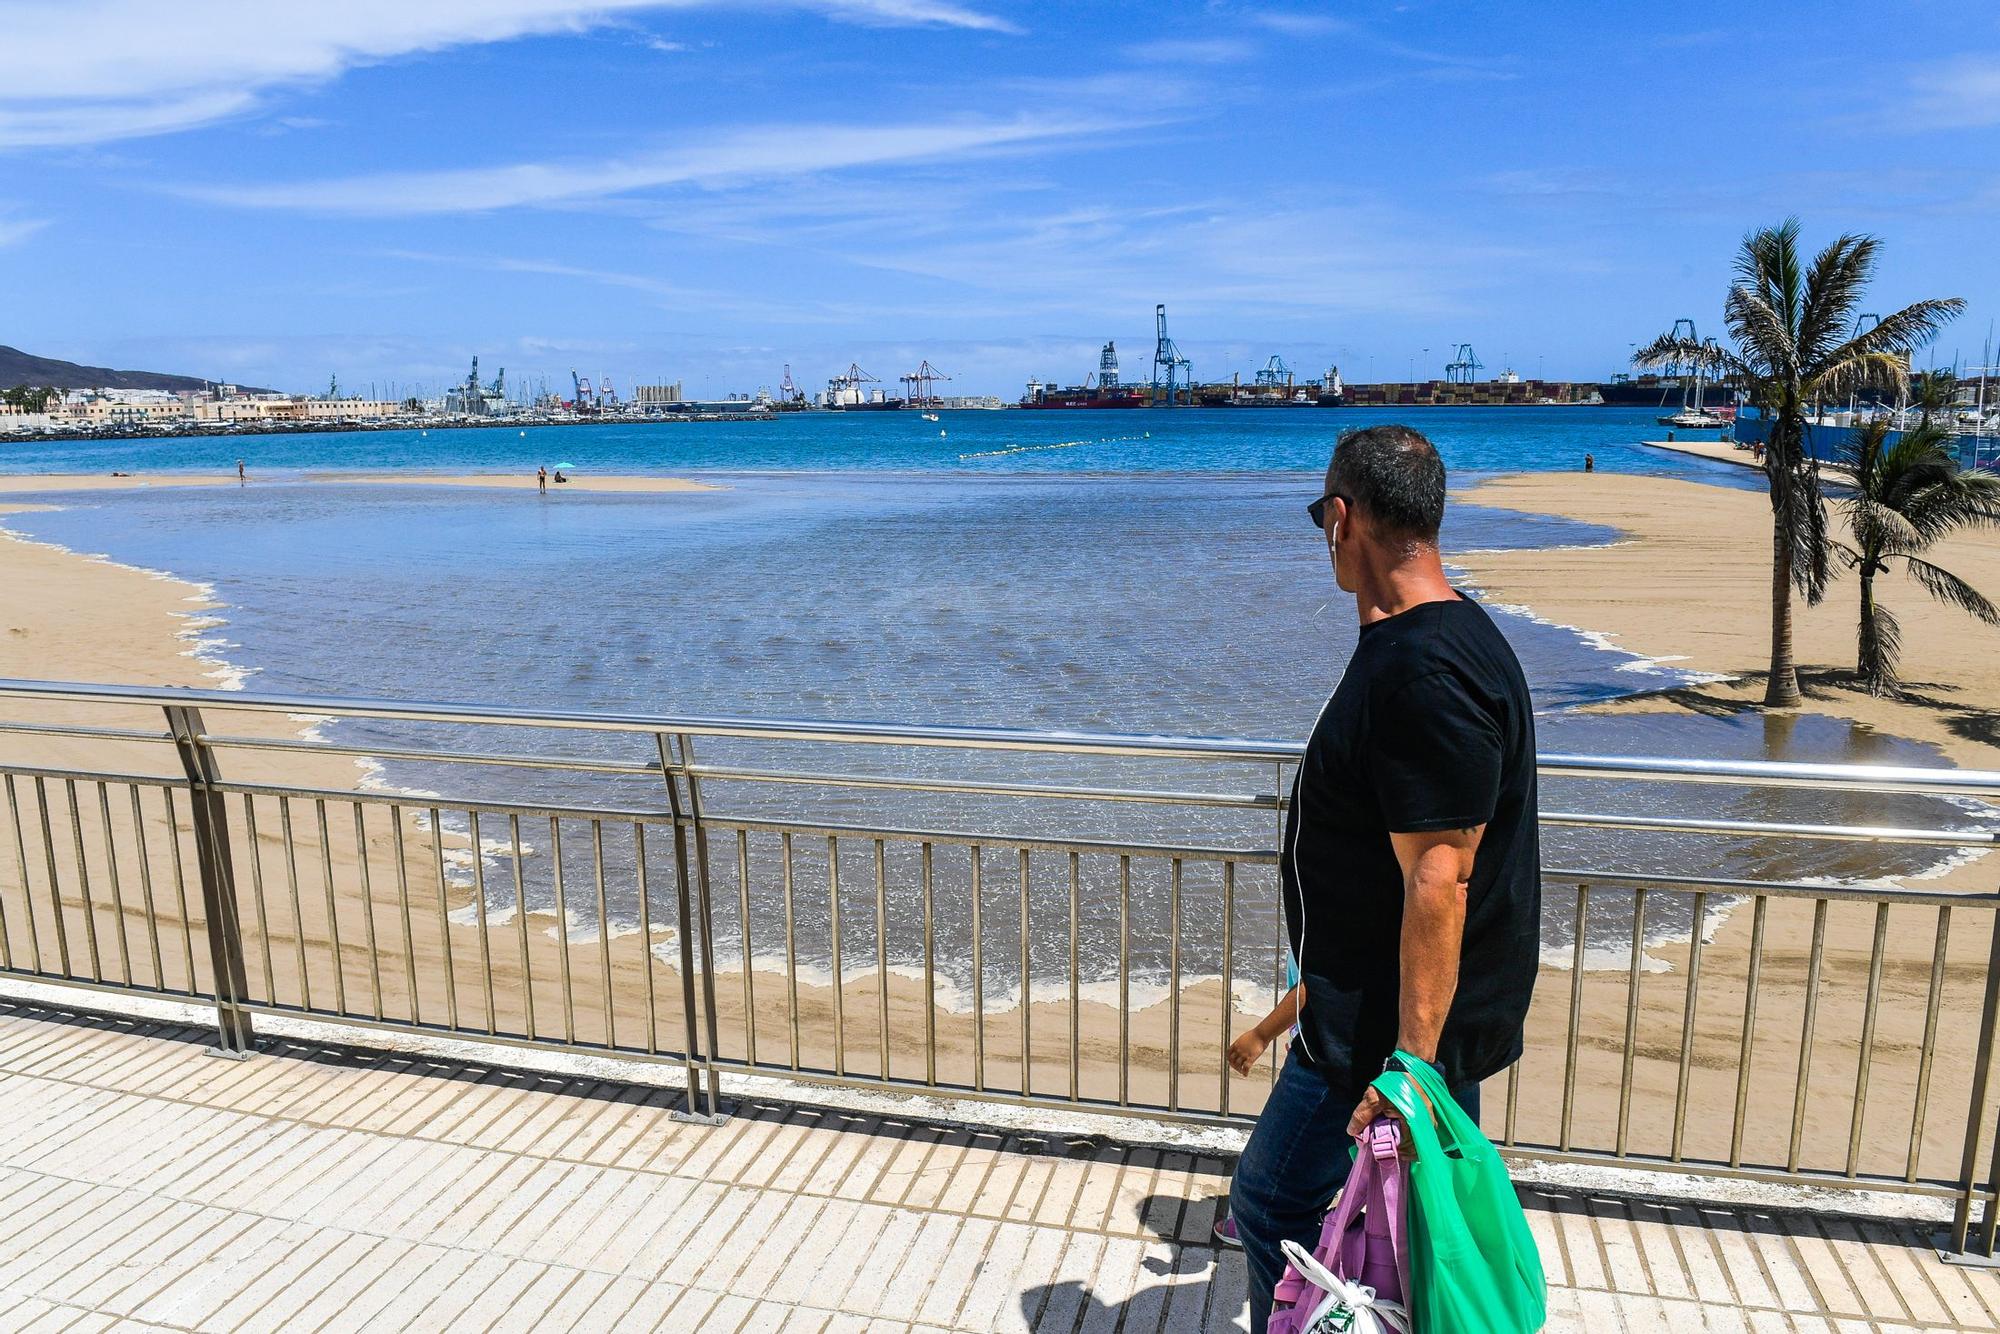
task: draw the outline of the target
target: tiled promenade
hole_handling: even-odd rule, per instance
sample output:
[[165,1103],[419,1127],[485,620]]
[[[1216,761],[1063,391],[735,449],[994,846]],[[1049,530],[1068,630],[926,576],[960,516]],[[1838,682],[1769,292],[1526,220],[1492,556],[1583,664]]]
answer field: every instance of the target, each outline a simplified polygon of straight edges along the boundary
[[[0,1002],[0,1329],[635,1329],[778,1331],[993,1329],[1164,1331],[1236,1328],[1243,1320],[1241,1258],[1207,1241],[1228,1166],[1218,1159],[756,1101],[718,1130],[671,1120],[677,1095],[661,1089],[276,1040],[246,1063],[203,1057],[200,1032],[178,1026],[116,1021]],[[1553,1330],[2000,1330],[2000,1276],[1940,1265],[1910,1225],[1530,1192],[1527,1199],[1554,1288]]]

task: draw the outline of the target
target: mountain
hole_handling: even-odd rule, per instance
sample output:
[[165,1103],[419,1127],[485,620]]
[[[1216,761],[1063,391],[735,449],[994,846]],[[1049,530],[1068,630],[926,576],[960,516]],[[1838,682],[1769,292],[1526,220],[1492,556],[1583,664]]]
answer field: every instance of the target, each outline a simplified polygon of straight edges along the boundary
[[199,377],[143,371],[123,371],[34,356],[9,346],[0,345],[0,388],[24,385],[57,387],[67,389],[90,388],[150,389],[170,391],[201,391],[212,382]]

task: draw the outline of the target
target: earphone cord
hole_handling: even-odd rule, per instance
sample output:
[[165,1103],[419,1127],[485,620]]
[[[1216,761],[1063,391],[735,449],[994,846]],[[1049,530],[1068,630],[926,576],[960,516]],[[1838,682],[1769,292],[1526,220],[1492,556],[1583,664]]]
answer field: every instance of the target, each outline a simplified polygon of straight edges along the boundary
[[[1299,901],[1299,943],[1293,960],[1301,983],[1304,976],[1303,966],[1306,954],[1307,932],[1307,909],[1301,868],[1298,859],[1298,843],[1303,824],[1303,813],[1299,804],[1305,760],[1303,755],[1295,771],[1291,800],[1292,820],[1290,856],[1289,860]],[[1295,984],[1293,989],[1294,1023],[1297,1038],[1309,1061],[1314,1059],[1303,1025],[1302,1006]],[[1344,667],[1342,675],[1319,712],[1309,737],[1316,735],[1344,677]],[[1284,886],[1281,872],[1281,899]]]

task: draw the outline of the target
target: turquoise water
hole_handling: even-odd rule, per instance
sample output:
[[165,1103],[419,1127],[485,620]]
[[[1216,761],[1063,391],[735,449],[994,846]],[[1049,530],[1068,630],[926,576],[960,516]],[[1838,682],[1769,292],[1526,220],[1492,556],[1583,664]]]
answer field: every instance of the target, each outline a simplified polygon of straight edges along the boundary
[[936,425],[913,413],[788,414],[771,421],[398,431],[125,441],[0,443],[0,471],[85,472],[232,469],[239,458],[257,472],[360,469],[533,471],[538,464],[570,463],[583,473],[674,473],[686,471],[889,470],[972,476],[996,473],[1322,471],[1336,433],[1358,426],[1406,420],[1433,436],[1453,469],[1464,473],[1578,468],[1589,451],[1603,467],[1629,471],[1681,471],[1690,464],[1637,442],[1659,432],[1651,409],[1569,408],[1408,410],[1168,410],[944,412]]
[[[1305,517],[1335,430],[1387,414],[1286,412],[946,413],[941,441],[913,414],[803,417],[775,422],[304,436],[220,441],[95,442],[7,447],[0,464],[21,471],[164,471],[249,465],[253,484],[50,495],[56,509],[7,515],[10,530],[210,584],[223,605],[202,649],[220,680],[255,691],[478,702],[525,707],[1279,737],[1303,735],[1355,642],[1353,604],[1334,588],[1322,538]],[[1533,684],[1545,751],[1936,762],[1933,751],[1823,718],[1592,716],[1573,706],[1686,680],[1678,665],[1606,649],[1577,630],[1498,612]],[[1412,414],[1437,439],[1457,482],[1495,471],[1575,467],[1588,450],[1602,467],[1754,483],[1750,473],[1638,446],[1652,422],[1643,410],[1467,410]],[[581,474],[649,471],[703,477],[716,491],[630,494],[303,482],[306,471],[531,469],[561,462]],[[652,782],[554,773],[499,780],[404,763],[378,773],[386,786],[471,798],[532,795],[557,804],[659,804]],[[1443,539],[1447,551],[1612,541],[1613,530],[1453,503]],[[811,808],[827,818],[987,829],[1046,826],[1048,808],[996,801],[886,810],[834,793]],[[1780,848],[1685,837],[1625,845],[1624,864],[1685,868],[1692,858],[1739,875],[1822,871]],[[1920,823],[1957,817],[1934,801],[1872,798],[1850,810],[1808,794],[1767,794],[1730,807],[1739,817]],[[1122,806],[1076,832],[1179,841],[1245,833],[1171,808]],[[1004,758],[937,754],[899,761],[898,770],[1013,777]],[[1184,787],[1187,781],[1114,762],[1043,779]],[[798,814],[815,799],[807,788],[743,795],[748,812]],[[348,722],[333,738],[358,744],[415,743],[406,726]],[[1683,788],[1649,812],[1713,813],[1714,795]],[[614,855],[611,912],[629,925],[628,877]],[[580,734],[569,749],[628,760],[647,757]],[[545,862],[530,859],[530,907],[552,902]],[[428,732],[435,744],[507,749],[505,741]],[[1573,784],[1563,802],[1618,798]],[[1270,906],[1245,882],[1245,913]],[[1919,849],[1890,868],[1913,869],[1930,856]],[[866,913],[849,945],[868,950]],[[821,755],[804,769],[854,761]]]

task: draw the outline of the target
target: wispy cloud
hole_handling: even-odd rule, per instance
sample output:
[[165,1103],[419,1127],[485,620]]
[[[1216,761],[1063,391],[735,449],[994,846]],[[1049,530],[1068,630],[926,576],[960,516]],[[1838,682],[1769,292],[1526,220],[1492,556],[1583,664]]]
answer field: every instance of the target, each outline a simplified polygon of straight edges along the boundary
[[31,0],[8,7],[6,22],[6,78],[0,81],[0,149],[90,143],[175,132],[251,113],[276,89],[327,82],[353,67],[458,47],[602,27],[651,11],[682,11],[727,5],[795,8],[851,23],[1016,32],[1013,22],[949,0],[421,0],[344,0],[339,4],[258,4],[243,0],[183,0],[170,6],[147,0]]
[[1240,15],[1245,22],[1294,38],[1340,36],[1354,46],[1416,64],[1488,72],[1497,77],[1512,77],[1512,62],[1504,56],[1470,55],[1413,45],[1384,35],[1373,27],[1333,16],[1292,11],[1257,11]]
[[1157,63],[1225,64],[1249,60],[1258,52],[1254,43],[1238,38],[1184,39],[1167,38],[1138,43],[1124,47],[1124,53],[1129,59]]
[[800,126],[777,125],[738,128],[697,143],[632,158],[600,162],[522,162],[491,167],[377,174],[293,183],[193,187],[175,191],[185,196],[235,206],[369,216],[401,216],[471,212],[599,198],[672,185],[739,182],[856,167],[937,160],[1132,128],[1136,122],[1097,117],[1022,117],[1008,119],[896,125]]
[[48,227],[49,219],[21,218],[11,218],[0,216],[0,250],[18,244]]
[[1250,22],[1272,31],[1295,36],[1323,35],[1347,30],[1351,25],[1333,16],[1292,11],[1257,11],[1246,16]]
[[1905,111],[1921,127],[1954,129],[1973,128],[2000,124],[2000,54],[1966,55],[1936,64],[1928,64],[1913,73]]

